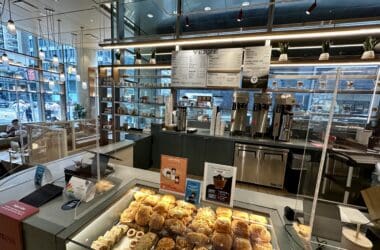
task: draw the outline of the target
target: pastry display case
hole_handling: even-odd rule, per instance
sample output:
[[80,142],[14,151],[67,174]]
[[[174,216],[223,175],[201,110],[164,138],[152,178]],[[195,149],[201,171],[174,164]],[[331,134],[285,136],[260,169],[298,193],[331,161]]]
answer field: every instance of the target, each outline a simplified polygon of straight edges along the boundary
[[170,194],[163,193],[153,188],[139,185],[135,185],[130,189],[119,199],[98,216],[86,224],[66,240],[66,249],[70,250],[89,249],[281,249],[288,249],[289,245],[281,247],[279,242],[290,244],[283,231],[282,224],[278,215],[277,211],[249,204],[238,203],[236,207],[230,208],[204,202],[198,205],[194,205]]

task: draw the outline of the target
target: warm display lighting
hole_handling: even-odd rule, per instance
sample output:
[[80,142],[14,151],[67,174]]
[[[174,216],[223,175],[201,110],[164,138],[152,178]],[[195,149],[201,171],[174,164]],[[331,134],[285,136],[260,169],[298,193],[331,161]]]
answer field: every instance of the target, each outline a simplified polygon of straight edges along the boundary
[[10,19],[9,21],[8,19],[7,25],[7,29],[8,33],[13,34],[11,35],[16,35],[16,27],[14,21]]
[[241,34],[226,36],[219,36],[191,38],[185,38],[144,42],[136,42],[113,44],[100,44],[100,46],[106,49],[142,48],[163,47],[195,45],[204,45],[234,43],[249,42],[264,41],[269,40],[276,41],[299,40],[333,38],[343,37],[364,36],[380,34],[380,26],[371,26],[367,27],[348,28],[322,29],[318,31],[309,30],[305,30],[301,32],[297,31],[278,32],[268,33],[262,33],[239,35]]
[[55,55],[57,54],[53,55],[52,62],[54,66],[58,66],[59,64],[59,59],[57,55]]

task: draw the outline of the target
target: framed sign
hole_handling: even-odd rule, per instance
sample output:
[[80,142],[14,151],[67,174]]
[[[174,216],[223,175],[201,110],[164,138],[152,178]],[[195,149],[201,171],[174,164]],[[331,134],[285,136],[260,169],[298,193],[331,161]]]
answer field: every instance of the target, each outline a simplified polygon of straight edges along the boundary
[[235,190],[236,178],[236,167],[231,166],[205,162],[204,173],[203,190],[202,195],[202,199],[206,201],[210,201],[215,203],[219,203],[225,205],[233,206],[233,202]]
[[200,181],[188,178],[187,177],[186,186],[185,197],[185,201],[190,202],[188,203],[198,204],[200,203],[201,193],[201,187],[202,185]]
[[187,158],[184,158],[166,155],[161,155],[160,181],[160,189],[166,191],[184,195],[185,191],[187,172]]

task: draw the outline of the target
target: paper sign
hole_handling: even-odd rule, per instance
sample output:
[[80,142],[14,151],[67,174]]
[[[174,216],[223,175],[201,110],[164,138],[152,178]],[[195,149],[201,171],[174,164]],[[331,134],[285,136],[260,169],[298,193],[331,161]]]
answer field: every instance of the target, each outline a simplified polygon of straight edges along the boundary
[[200,203],[201,193],[201,183],[200,181],[188,178],[187,177],[186,186],[185,197],[185,201],[195,204],[199,204]]
[[187,158],[183,158],[166,155],[161,155],[160,183],[160,189],[171,192],[184,195],[185,190],[187,171]]
[[366,224],[370,222],[367,217],[365,217],[363,213],[358,210],[359,209],[344,206],[338,205],[340,213],[341,221],[345,223],[360,224]]
[[17,250],[22,250],[23,248],[22,226],[21,222],[28,217],[38,212],[40,210],[37,208],[29,205],[18,201],[11,201],[4,204],[0,205],[0,249]]
[[248,47],[245,49],[244,58],[243,76],[242,83],[243,88],[248,88],[257,87],[264,82],[267,83],[270,68],[271,56],[271,46],[259,46],[255,47]]
[[73,176],[67,184],[65,188],[66,194],[74,198],[87,202],[91,201],[94,198],[95,194],[95,186],[93,182]]
[[213,163],[205,162],[204,175],[203,187],[202,198],[203,200],[218,203],[225,205],[233,206],[233,200],[235,191],[236,177],[236,167],[226,165],[222,165]]

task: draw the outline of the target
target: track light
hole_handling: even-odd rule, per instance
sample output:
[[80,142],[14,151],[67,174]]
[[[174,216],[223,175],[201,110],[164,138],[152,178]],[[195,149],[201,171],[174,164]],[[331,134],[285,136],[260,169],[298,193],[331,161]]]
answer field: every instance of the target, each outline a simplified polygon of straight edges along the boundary
[[45,58],[45,53],[41,48],[39,51],[39,58],[40,60],[44,60]]
[[7,29],[8,33],[13,34],[11,35],[16,35],[16,27],[14,21],[11,19],[9,19],[7,23]]
[[186,16],[185,21],[185,25],[186,27],[190,27],[190,24],[188,16]]
[[237,17],[236,21],[239,22],[241,22],[243,19],[243,11],[241,8],[240,10]]
[[313,10],[317,7],[317,0],[315,0],[313,4],[306,10],[306,14],[309,15],[310,15]]
[[3,53],[2,57],[1,57],[3,65],[4,64],[8,64],[9,63],[9,59],[6,53]]
[[54,66],[58,66],[59,64],[59,59],[57,55],[55,54],[54,53],[52,60],[52,62]]

